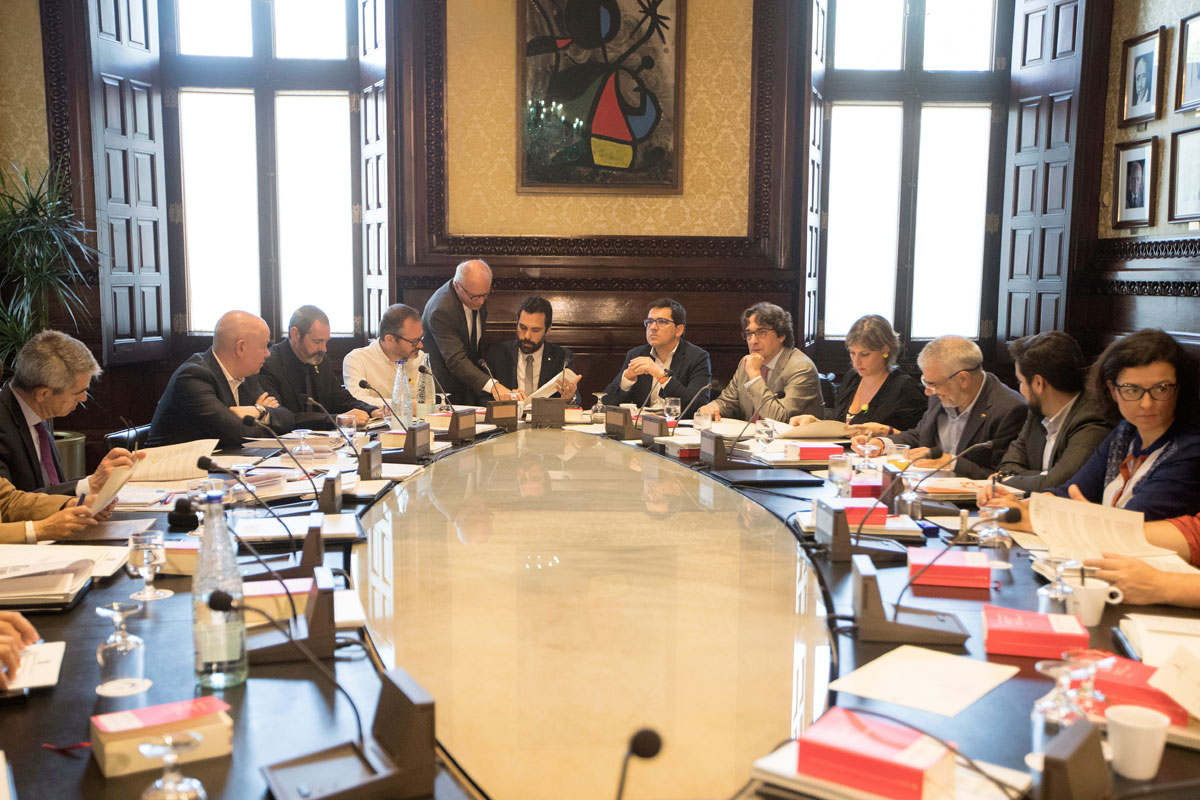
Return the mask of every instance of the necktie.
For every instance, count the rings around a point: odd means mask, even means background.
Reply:
[[[770,369],[765,365],[760,366],[760,376],[762,379],[764,387],[766,388]],[[760,419],[760,415],[756,413],[750,422],[756,422]]]
[[[479,319],[478,310],[472,310],[471,348],[471,355],[474,356],[478,354],[479,332]]]
[[[532,394],[536,387],[533,386],[533,355],[526,355],[524,360],[525,364],[524,374],[521,383],[521,390],[527,398]]]
[[[47,428],[44,422],[39,422],[34,426],[37,432],[41,464],[45,473],[47,485],[57,484],[61,482],[61,478],[54,461],[53,450],[53,444]]]

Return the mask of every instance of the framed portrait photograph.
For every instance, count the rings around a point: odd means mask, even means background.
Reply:
[[[1179,49],[1177,73],[1175,111],[1181,112],[1200,108],[1200,11],[1190,16],[1181,19],[1179,29]]]
[[[1155,220],[1157,189],[1157,136],[1116,144],[1113,166],[1113,218],[1112,225],[1113,229],[1152,226]]]
[[[1170,153],[1170,171],[1168,201],[1168,222],[1186,222],[1200,220],[1200,125],[1192,128],[1176,131],[1171,134]]]
[[[1118,126],[1127,127],[1157,119],[1162,111],[1164,88],[1165,65],[1163,60],[1166,50],[1167,32],[1165,26],[1156,30],[1127,40],[1123,43],[1122,63],[1121,120]]]

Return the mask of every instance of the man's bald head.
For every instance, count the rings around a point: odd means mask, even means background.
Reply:
[[[465,307],[472,310],[477,310],[482,307],[491,291],[492,273],[489,266],[483,260],[468,260],[459,264],[456,269],[454,281],[454,287],[456,294]]]
[[[242,311],[229,311],[218,320],[213,336],[213,352],[234,378],[244,378],[258,373],[269,352],[270,334],[269,325],[258,316]]]

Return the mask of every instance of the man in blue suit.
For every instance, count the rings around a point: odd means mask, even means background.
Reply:
[[[664,297],[651,303],[645,321],[647,344],[628,350],[622,369],[607,387],[604,404],[636,403],[640,407],[649,399],[648,408],[659,408],[666,397],[679,397],[682,409],[700,392],[691,409],[708,403],[710,395],[711,371],[709,353],[684,340],[686,313],[682,305],[672,299]],[[691,411],[686,411],[684,417],[690,417]]]

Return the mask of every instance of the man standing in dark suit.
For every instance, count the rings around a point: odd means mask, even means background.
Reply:
[[[605,404],[635,403],[640,407],[649,399],[648,407],[661,407],[663,397],[680,397],[681,408],[686,407],[698,391],[700,395],[692,405],[692,409],[706,403],[710,396],[711,371],[709,353],[684,340],[686,312],[683,306],[675,300],[665,297],[651,303],[644,321],[647,344],[628,350],[621,370],[608,386],[604,399]],[[690,418],[692,411],[684,412],[684,418]]]
[[[52,419],[69,415],[86,398],[91,380],[102,371],[86,345],[62,332],[47,330],[35,335],[18,353],[12,378],[0,391],[0,476],[22,491],[58,494],[86,494],[98,492],[113,468],[132,465],[131,453],[124,448],[115,448],[109,452],[87,480],[64,480],[60,458],[53,437]]]
[[[269,352],[270,331],[265,321],[255,315],[240,311],[230,311],[217,322],[210,350],[187,358],[173,374],[153,416],[147,445],[155,446],[205,439],[218,439],[221,448],[239,447],[246,435],[261,435],[262,431],[242,424],[244,416],[253,416],[279,434],[294,428],[294,417],[291,411],[280,406],[277,400],[261,389],[257,376]]]
[[[1099,405],[1084,391],[1086,363],[1079,345],[1071,335],[1058,331],[1049,331],[1017,339],[1009,345],[1021,393],[1028,403],[1030,411],[1021,432],[1009,446],[998,468],[1001,473],[1007,473],[1011,476],[1003,479],[1004,485],[1032,492],[1064,485],[1083,465],[1112,429]]]
[[[376,409],[352,396],[340,383],[331,366],[325,363],[327,345],[331,332],[327,315],[316,306],[304,305],[294,312],[289,323],[288,338],[274,345],[260,371],[261,390],[277,399],[283,407],[293,412],[295,428],[326,429],[333,427],[327,415],[309,401],[314,400],[328,411],[328,415],[351,414],[359,425],[365,424]]]
[[[971,478],[984,478],[995,472],[1009,444],[1015,439],[1024,423],[1028,409],[1023,398],[982,367],[982,353],[975,343],[961,336],[947,335],[933,340],[924,347],[918,357],[922,383],[930,400],[926,411],[916,427],[884,439],[871,439],[880,449],[888,441],[913,447],[910,456],[918,467],[933,468],[945,465],[957,454],[976,444],[990,442],[991,446],[978,448],[954,463],[953,472],[959,476]],[[944,455],[937,459],[925,459],[928,448],[939,447]],[[853,445],[868,441],[866,434],[852,438]]]
[[[491,292],[492,274],[489,266],[480,259],[461,262],[457,267],[454,278],[437,289],[426,304],[422,316],[422,325],[425,335],[424,346],[429,355],[431,367],[441,389],[459,403],[476,404],[498,397],[508,398],[512,390],[494,380],[479,367],[480,343],[485,333],[487,316],[486,301]]]
[[[541,385],[572,365],[574,357],[570,350],[548,341],[547,336],[553,321],[553,309],[548,301],[537,295],[524,300],[519,310],[517,326],[517,338],[494,344],[488,351],[487,360],[494,376],[503,385],[514,386],[522,399],[530,397]],[[577,404],[578,377],[574,382],[563,379],[558,394]]]

